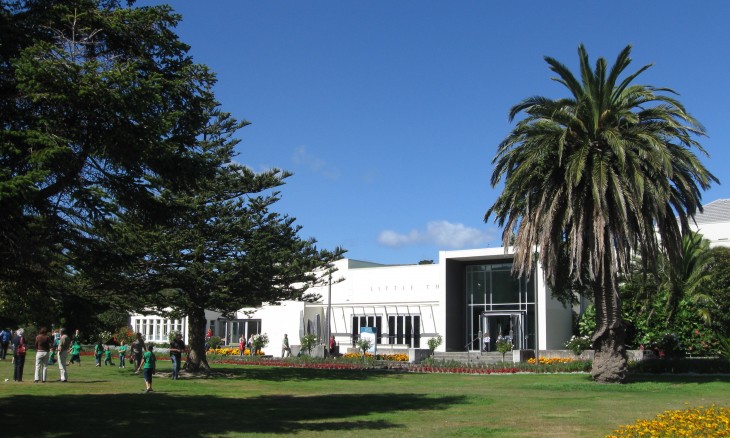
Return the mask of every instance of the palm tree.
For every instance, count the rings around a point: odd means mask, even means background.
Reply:
[[[548,284],[552,284],[566,272],[573,281],[591,291],[596,309],[596,330],[592,339],[596,351],[592,377],[599,382],[623,382],[626,376],[627,363],[618,279],[628,268],[632,254],[641,254],[648,260],[655,260],[663,249],[671,260],[677,260],[681,250],[682,230],[689,230],[689,221],[701,208],[701,191],[718,181],[700,162],[693,150],[708,155],[694,137],[704,136],[704,129],[672,95],[677,95],[671,89],[631,84],[650,64],[619,80],[630,63],[631,45],[622,50],[610,70],[605,59],[600,57],[592,70],[586,49],[581,44],[578,49],[580,64],[580,81],[562,64],[550,57],[545,58],[557,81],[566,87],[571,96],[555,100],[538,96],[525,99],[510,110],[510,121],[520,114],[525,115],[499,146],[491,181],[493,188],[504,178],[504,189],[485,215],[485,222],[492,214],[502,228],[505,247],[514,239],[515,252],[513,270],[516,275],[528,276],[536,260],[542,264]]]
[[[710,307],[713,301],[711,297],[703,287],[712,279],[712,273],[710,267],[713,261],[710,249],[710,242],[698,233],[691,231],[683,236],[681,244],[682,250],[681,257],[672,264],[669,260],[664,259],[661,271],[663,279],[659,289],[668,293],[666,322],[668,328],[672,326],[680,300],[685,297],[694,303],[698,304],[698,313],[701,319],[707,324],[711,324],[711,312]]]

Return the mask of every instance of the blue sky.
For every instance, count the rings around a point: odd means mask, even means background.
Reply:
[[[635,82],[673,88],[692,115],[704,125],[709,136],[700,140],[712,158],[702,158],[707,167],[727,185],[714,186],[702,196],[704,203],[730,196],[726,179],[730,146],[730,2],[644,1],[566,1],[544,2],[510,1],[254,1],[222,0],[170,2],[184,18],[177,31],[197,61],[206,64],[219,75],[216,93],[225,110],[253,124],[241,130],[238,161],[258,171],[273,167],[295,172],[282,189],[278,210],[296,218],[303,237],[315,237],[322,248],[345,247],[350,258],[385,263],[415,263],[423,259],[437,259],[439,250],[500,246],[501,230],[482,219],[500,191],[489,184],[496,147],[512,128],[507,116],[510,107],[530,95],[561,97],[566,93],[552,78],[543,57],[552,56],[577,72],[577,46],[585,44],[593,60],[603,56],[611,63],[626,44],[633,45],[631,72],[650,62],[655,65]],[[137,5],[162,3],[148,0]]]

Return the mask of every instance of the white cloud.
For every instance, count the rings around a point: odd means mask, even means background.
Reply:
[[[323,176],[328,179],[333,180],[339,179],[340,171],[335,167],[330,165],[324,160],[312,154],[307,150],[306,146],[303,145],[296,148],[292,157],[293,162],[297,165],[303,166],[315,173]]]
[[[390,230],[383,230],[378,237],[378,242],[383,245],[393,247],[407,246],[421,244],[432,244],[441,248],[456,249],[471,248],[480,246],[488,242],[493,238],[492,234],[485,230],[469,227],[459,223],[455,224],[447,221],[432,221],[427,224],[425,230],[412,230],[405,234]]]

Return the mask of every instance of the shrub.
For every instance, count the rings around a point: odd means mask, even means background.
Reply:
[[[254,336],[252,344],[253,344],[254,351],[257,352],[268,345],[269,341],[268,335],[265,333],[261,334],[259,334]]]
[[[356,342],[356,346],[362,351],[363,357],[365,356],[366,352],[370,349],[372,345],[370,339],[365,338],[361,338]]]
[[[442,341],[442,339],[441,335],[438,335],[437,337],[429,339],[427,343],[432,355],[433,355],[436,348],[441,345]]]
[[[300,338],[301,348],[304,350],[306,350],[308,355],[311,355],[311,349],[315,346],[317,342],[317,338],[316,335],[312,334],[308,334]]]
[[[215,350],[216,349],[221,345],[221,338],[216,336],[211,336],[213,337],[208,338],[208,344],[210,348]]]
[[[580,337],[573,336],[565,345],[566,348],[571,351],[577,356],[580,356],[584,351],[592,348],[591,340],[588,336],[584,336]]]
[[[125,326],[119,328],[113,335],[117,340],[120,344],[123,340],[126,345],[130,345],[136,338],[135,334],[130,327]]]
[[[722,359],[693,359],[670,358],[666,359],[648,359],[637,362],[631,362],[628,369],[633,372],[644,373],[655,373],[653,374],[666,373],[672,374],[679,373],[697,373],[701,374],[730,373],[730,361]]]

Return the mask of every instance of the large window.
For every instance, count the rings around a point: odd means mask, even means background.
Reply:
[[[420,334],[421,332],[420,315],[392,315],[388,317],[388,338],[389,344],[396,345],[407,345],[413,348],[420,348]]]
[[[376,343],[381,345],[382,341],[382,316],[357,316],[353,315],[352,320],[352,344],[354,345],[359,337],[360,333],[360,328],[365,327],[374,327],[376,330]]]

